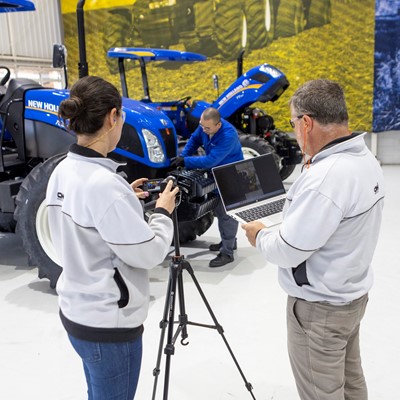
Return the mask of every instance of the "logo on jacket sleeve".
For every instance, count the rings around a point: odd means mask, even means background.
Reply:
[[[377,184],[374,188],[374,192],[376,195],[379,191],[379,183],[377,183]]]
[[[60,192],[57,192],[57,199],[62,200],[64,199],[64,194]]]

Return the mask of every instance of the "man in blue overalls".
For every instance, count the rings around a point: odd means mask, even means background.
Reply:
[[[238,134],[234,126],[228,122],[222,119],[218,110],[211,107],[204,110],[201,116],[199,125],[190,138],[185,147],[180,155],[172,160],[171,165],[175,167],[183,166],[187,169],[210,169],[214,167],[242,160],[243,156],[242,150]],[[233,252],[236,248],[236,236],[238,228],[238,222],[226,214],[222,202],[220,201],[215,211],[218,221],[218,226],[221,238],[221,243],[213,244],[208,248],[212,251],[219,251],[217,257],[210,261],[209,267],[220,267],[230,262],[234,261]],[[205,151],[205,155],[195,155],[199,147],[203,147]]]

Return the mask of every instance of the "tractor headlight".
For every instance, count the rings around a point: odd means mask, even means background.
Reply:
[[[162,148],[162,146],[160,142],[157,137],[152,132],[147,129],[142,129],[142,132],[147,145],[148,155],[150,160],[155,163],[162,163],[164,162],[166,158]]]

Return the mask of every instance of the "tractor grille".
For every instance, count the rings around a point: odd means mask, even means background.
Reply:
[[[160,129],[159,131],[163,140],[164,141],[167,154],[167,158],[171,158],[176,156],[176,145],[174,131],[171,129],[166,128],[168,129]]]
[[[134,154],[141,157],[144,157],[144,153],[141,141],[136,130],[133,126],[124,124],[122,132],[121,138],[117,146],[117,147]]]

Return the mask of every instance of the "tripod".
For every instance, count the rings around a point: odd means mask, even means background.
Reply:
[[[255,400],[252,390],[252,385],[247,380],[242,371],[230,346],[225,337],[223,328],[218,322],[195,276],[192,268],[188,261],[184,260],[184,256],[180,255],[179,242],[179,235],[176,207],[172,215],[174,230],[174,240],[175,254],[172,258],[170,266],[170,272],[162,321],[160,323],[161,332],[156,366],[153,371],[154,381],[152,400],[155,400],[163,347],[165,338],[166,329],[168,328],[167,335],[167,342],[164,349],[164,354],[166,355],[163,400],[168,400],[168,395],[170,371],[171,357],[174,353],[176,340],[181,334],[181,344],[186,346],[185,340],[188,336],[187,325],[193,325],[212,329],[216,329],[221,336],[237,368],[245,383],[246,388],[250,393],[251,397]],[[182,271],[187,271],[190,275],[211,317],[215,325],[208,325],[189,321],[185,307]],[[179,298],[179,312],[178,326],[174,335],[174,328],[175,304],[177,294]]]

